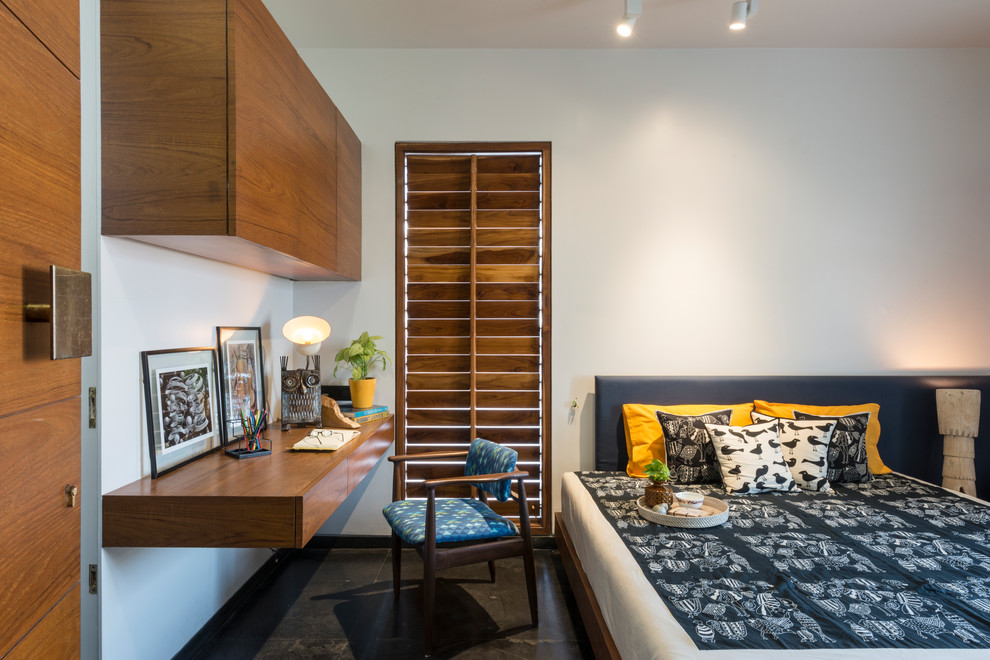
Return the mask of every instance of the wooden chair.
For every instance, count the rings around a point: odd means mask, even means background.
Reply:
[[[467,451],[435,452],[390,456],[388,460],[394,463],[393,500],[382,512],[392,528],[393,587],[395,599],[399,597],[401,577],[401,549],[404,542],[416,548],[424,560],[424,616],[426,653],[432,652],[436,572],[441,569],[487,561],[491,580],[495,580],[495,559],[522,555],[525,569],[532,625],[538,625],[538,613],[534,564],[530,523],[523,479],[529,474],[515,469],[517,454],[513,449],[479,438],[474,440]],[[413,459],[466,457],[465,476],[426,480],[427,500],[404,500],[400,491],[400,463]],[[487,504],[487,494],[503,502],[511,498],[518,501],[520,522],[519,526],[494,512]],[[436,498],[436,488],[446,485],[471,485],[477,489],[479,498]],[[437,547],[449,543],[459,543],[452,547]],[[517,488],[510,488],[514,480]]]

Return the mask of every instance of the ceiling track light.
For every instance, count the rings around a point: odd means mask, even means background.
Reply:
[[[616,28],[618,34],[623,37],[629,37],[632,33],[633,27],[636,21],[642,15],[642,0],[625,0],[625,13],[623,19]]]
[[[729,27],[733,30],[740,30],[746,27],[747,18],[757,13],[758,9],[758,0],[744,0],[733,3],[731,11],[731,15]]]

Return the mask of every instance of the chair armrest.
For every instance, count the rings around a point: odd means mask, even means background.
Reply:
[[[507,473],[500,473],[480,475],[432,479],[424,481],[423,484],[427,489],[434,489],[439,486],[448,485],[479,483],[490,483],[500,481],[507,479],[520,479],[529,476],[528,472],[518,471]]]
[[[417,460],[427,458],[448,458],[465,457],[469,454],[467,450],[461,451],[451,451],[429,452],[388,456],[389,462],[398,463],[410,460]]]

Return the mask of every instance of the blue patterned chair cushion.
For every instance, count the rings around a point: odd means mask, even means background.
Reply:
[[[514,523],[494,513],[489,507],[477,500],[450,498],[436,500],[437,543],[484,539],[518,535],[518,531]],[[425,521],[427,500],[403,500],[393,502],[384,507],[383,513],[390,526],[401,539],[411,545],[422,545],[425,541]]]
[[[515,450],[481,438],[477,438],[471,443],[465,466],[465,475],[469,476],[513,472],[515,468],[518,454]],[[494,483],[473,484],[476,488],[492,495],[501,502],[505,502],[510,498],[511,480],[506,480]]]

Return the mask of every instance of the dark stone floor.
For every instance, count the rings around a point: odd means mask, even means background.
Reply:
[[[234,614],[194,655],[195,660],[313,658],[346,660],[423,658],[422,562],[413,550],[403,550],[403,580],[400,598],[396,602],[392,595],[390,551],[382,548],[308,548],[293,553],[256,590],[247,604]],[[437,589],[437,621],[432,658],[484,659],[576,659],[593,658],[558,552],[550,549],[535,550],[540,621],[539,627],[531,628],[525,581],[520,557],[496,562],[496,582],[490,582],[486,563],[440,571]]]

